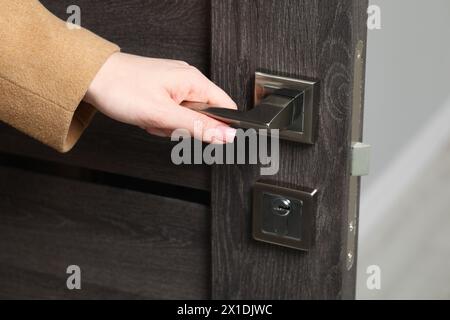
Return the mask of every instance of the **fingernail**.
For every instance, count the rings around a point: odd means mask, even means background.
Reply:
[[[226,126],[220,126],[216,128],[220,131],[221,135],[216,137],[216,138],[226,143],[233,143],[236,135],[236,129]]]
[[[222,145],[226,143],[220,139],[215,138],[217,137],[212,137],[211,142],[210,140],[210,144],[218,145]]]

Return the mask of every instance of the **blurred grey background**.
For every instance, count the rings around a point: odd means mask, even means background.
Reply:
[[[373,146],[370,176],[363,179],[360,217],[357,298],[365,299],[450,299],[450,66],[450,0],[370,0],[371,4],[381,7],[381,30],[368,30],[368,42],[364,141]],[[366,285],[367,269],[371,264],[381,267],[381,290],[369,290]]]

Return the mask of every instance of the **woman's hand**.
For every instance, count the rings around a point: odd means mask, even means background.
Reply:
[[[204,76],[200,71],[184,62],[172,60],[146,58],[122,53],[115,53],[106,62],[95,77],[88,90],[84,100],[97,108],[101,112],[115,120],[141,127],[151,134],[162,136],[169,136],[176,129],[187,129],[194,138],[210,143],[221,143],[232,142],[236,131],[223,123],[207,116],[181,106],[181,102],[186,101],[203,102],[231,109],[237,109],[236,105],[227,94]],[[210,131],[205,135],[207,129],[216,129]],[[200,133],[198,127],[202,128]]]

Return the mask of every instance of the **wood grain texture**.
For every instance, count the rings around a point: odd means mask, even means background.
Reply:
[[[7,153],[30,157],[36,159],[49,160],[55,162],[134,177],[202,190],[210,190],[210,168],[205,165],[174,165],[171,159],[171,150],[175,143],[166,138],[160,138],[149,135],[141,129],[118,123],[98,113],[73,150],[66,154],[61,154],[25,136],[4,124],[0,124],[0,151]]]
[[[345,265],[346,255],[348,191],[350,175],[349,165],[354,55],[354,48],[357,40],[366,38],[365,15],[368,1],[356,0],[310,0],[306,1],[290,0],[232,0],[226,1],[212,0],[212,56],[211,71],[213,80],[229,92],[239,105],[246,107],[251,103],[254,73],[258,68],[271,72],[316,78],[321,81],[318,142],[312,147],[289,142],[282,142],[280,148],[280,171],[276,176],[263,178],[306,187],[317,188],[319,193],[314,245],[310,251],[306,253],[254,241],[251,237],[251,191],[255,181],[259,179],[259,166],[218,166],[213,168],[212,181],[212,296],[217,299],[266,298],[285,299],[341,299],[354,297],[355,279],[354,269],[347,273]]]
[[[209,213],[207,208],[201,205],[124,190],[40,175],[0,166],[0,298],[51,298],[103,298],[107,299],[124,298],[208,298],[210,294],[210,271]],[[66,287],[66,268],[71,264],[79,265],[82,273],[82,290],[69,291]]]
[[[56,15],[66,21],[70,15],[66,11],[69,6],[75,4],[81,8],[81,25],[86,28],[115,43],[125,52],[151,57],[183,60],[194,65],[204,72],[208,73],[210,58],[210,4],[208,0],[179,0],[171,1],[149,0],[99,0],[95,1],[87,0],[79,0],[75,1],[69,0],[41,0],[43,4]]]

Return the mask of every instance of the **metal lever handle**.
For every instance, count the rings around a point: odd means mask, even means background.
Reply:
[[[283,130],[288,128],[294,124],[303,114],[303,101],[304,91],[289,89],[277,89],[262,100],[260,104],[248,111],[240,111],[213,106],[205,103],[191,102],[183,102],[182,105],[189,108],[202,113],[236,127],[248,129],[276,129]]]
[[[255,105],[248,111],[240,111],[222,108],[203,103],[191,102],[185,102],[181,105],[203,113],[238,128],[251,129],[279,129],[279,138],[285,140],[293,141],[298,143],[311,144],[315,144],[316,132],[316,125],[318,118],[317,101],[319,90],[317,81],[302,79],[297,79],[269,74],[260,72],[255,72],[255,85],[254,89],[255,97]]]

